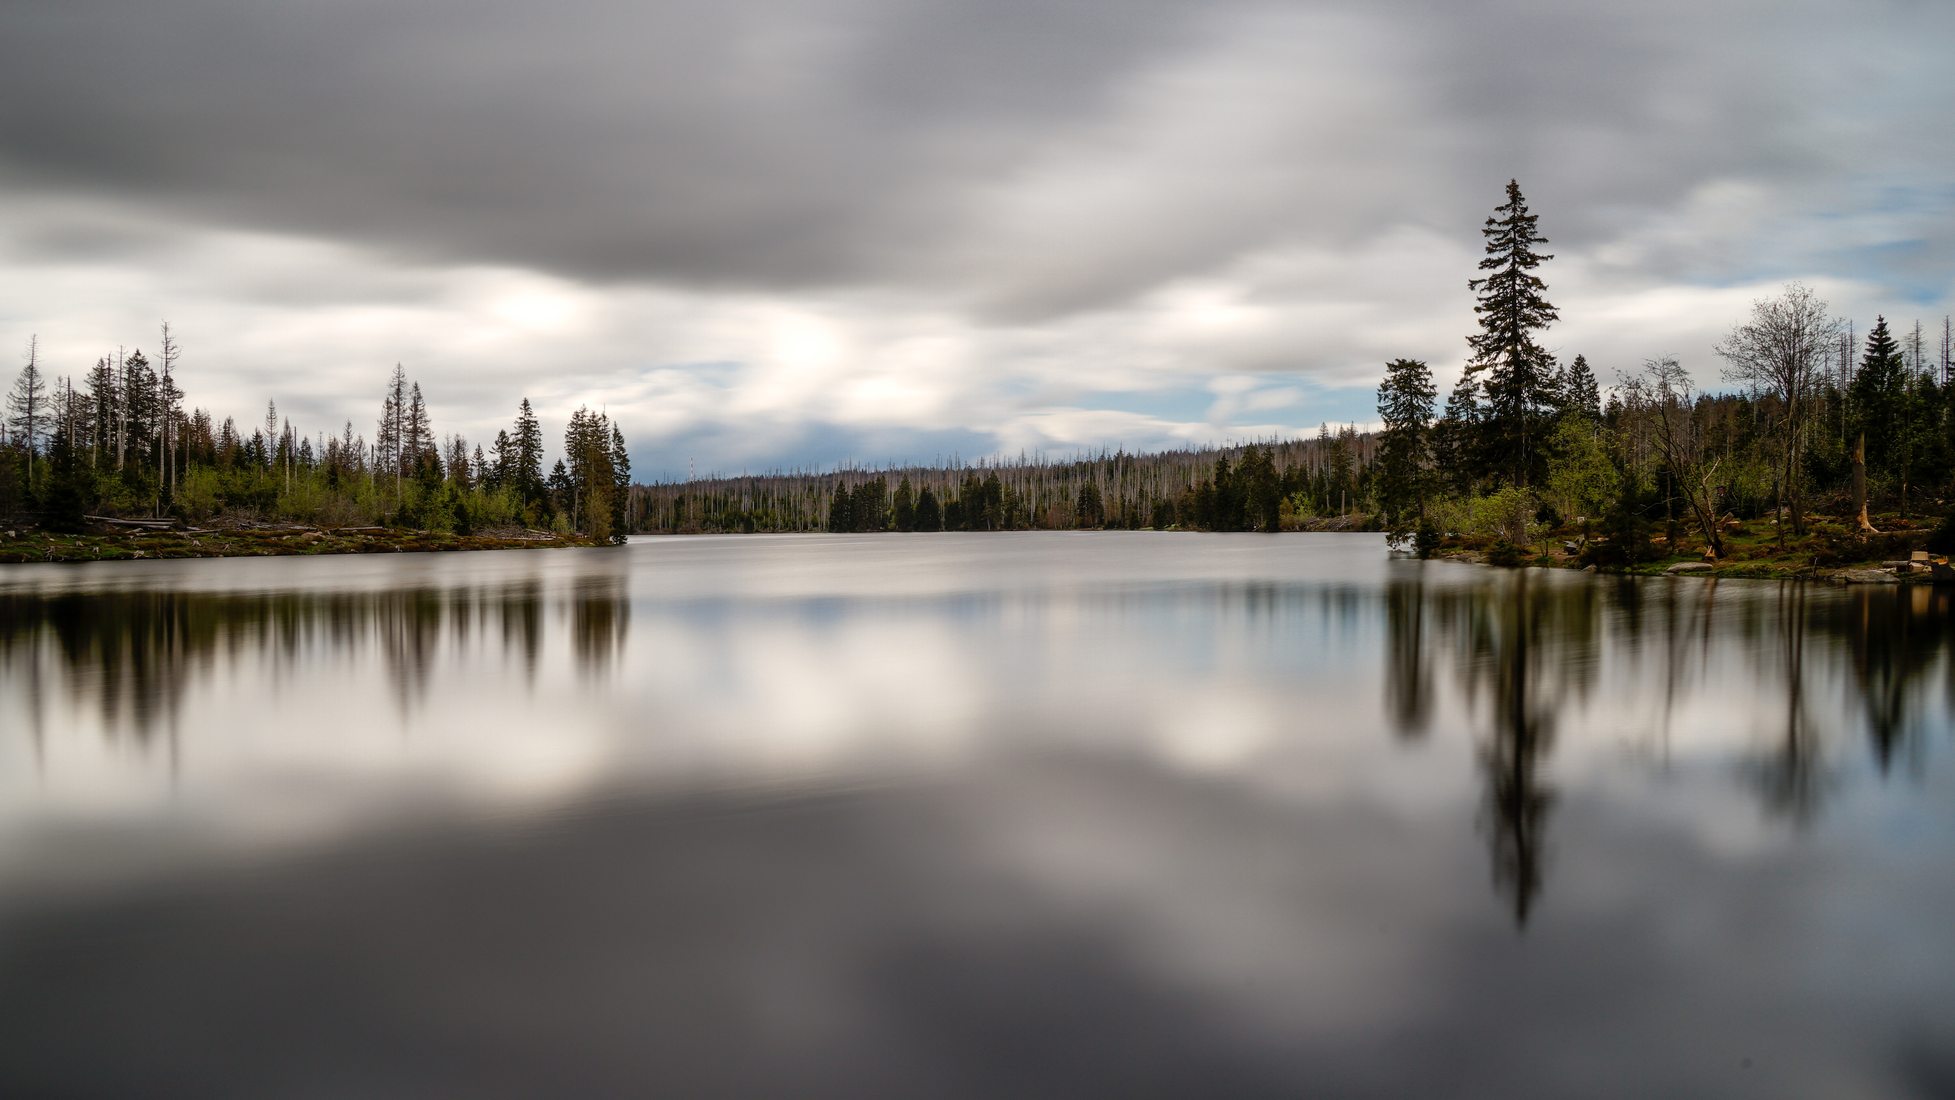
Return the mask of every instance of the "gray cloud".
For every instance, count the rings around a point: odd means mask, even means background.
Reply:
[[[835,392],[917,362],[916,329],[934,331],[934,405],[993,417],[883,425],[1011,440],[1038,409],[1006,398],[1056,383],[1093,393],[1277,372],[1351,390],[1350,401],[1298,410],[1299,425],[1356,416],[1376,362],[1397,353],[1457,361],[1477,230],[1509,176],[1520,177],[1560,257],[1548,274],[1565,319],[1552,341],[1627,361],[1664,349],[1693,353],[1730,304],[1666,291],[1833,278],[1842,309],[1948,308],[1955,251],[1955,152],[1934,138],[1955,80],[1942,55],[1955,10],[1913,3],[1646,5],[1387,3],[825,0],[760,5],[582,0],[557,5],[193,2],[169,4],[71,0],[10,5],[0,54],[0,263],[9,274],[130,299],[92,309],[32,291],[0,306],[0,324],[79,345],[81,329],[206,308],[207,345],[270,345],[303,330],[317,342],[269,356],[300,368],[420,356],[433,376],[533,378],[540,348],[569,369],[556,389],[595,393],[623,356],[639,367],[737,359],[772,379],[753,314],[805,309],[845,328],[847,351],[819,371]],[[407,334],[411,325],[496,316],[507,289],[484,273],[549,283],[587,319],[457,357],[454,332]],[[1660,299],[1676,312],[1663,349],[1621,341],[1618,321]],[[863,423],[864,416],[817,409],[808,430]],[[360,324],[319,325],[296,315],[321,308]],[[731,434],[705,420],[673,435]],[[454,419],[485,423],[491,408],[468,406]],[[669,300],[632,321],[646,294]]]

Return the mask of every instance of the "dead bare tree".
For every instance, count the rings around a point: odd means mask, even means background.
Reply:
[[[1756,300],[1749,320],[1733,329],[1714,349],[1728,363],[1725,376],[1775,400],[1778,406],[1780,463],[1776,507],[1788,510],[1794,534],[1805,534],[1805,525],[1800,490],[1801,460],[1807,427],[1813,411],[1816,369],[1824,350],[1837,338],[1841,322],[1829,315],[1828,304],[1802,283],[1793,282],[1776,298]],[[1783,524],[1778,533],[1783,544]]]
[[[176,403],[181,395],[174,382],[174,368],[180,357],[180,347],[175,340],[168,322],[163,320],[161,327],[161,354],[162,372],[159,395],[158,481],[157,514],[162,515],[166,501],[174,499],[176,472],[171,436],[176,412]]]
[[[1635,420],[1648,425],[1648,437],[1654,441],[1663,465],[1670,471],[1672,486],[1681,496],[1700,529],[1712,557],[1723,558],[1724,550],[1718,525],[1715,478],[1721,459],[1707,455],[1702,434],[1694,414],[1696,396],[1690,376],[1674,357],[1647,360],[1639,372],[1625,379],[1619,389],[1625,411]]]

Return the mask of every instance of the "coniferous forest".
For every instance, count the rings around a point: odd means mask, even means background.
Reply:
[[[1277,531],[1308,527],[1361,529],[1373,522],[1368,483],[1376,443],[1368,433],[1323,426],[1316,438],[1139,454],[1117,451],[1060,460],[1038,458],[827,472],[789,472],[634,486],[633,507],[643,532],[874,531],[966,531],[1177,528],[1217,531]]]
[[[184,405],[180,344],[165,324],[154,360],[139,349],[99,359],[79,383],[46,370],[31,342],[0,426],[0,513],[71,531],[92,516],[362,524],[457,533],[526,527],[616,541],[627,533],[981,531],[1038,529],[1387,530],[1393,543],[1428,554],[1449,545],[1486,551],[1494,561],[1565,557],[1617,566],[1692,553],[1716,559],[1802,555],[1816,562],[1865,559],[1919,544],[1955,550],[1955,524],[1926,537],[1955,497],[1955,331],[1946,317],[1936,331],[1876,318],[1863,334],[1802,283],[1758,302],[1699,363],[1659,354],[1640,363],[1593,365],[1580,353],[1563,360],[1541,343],[1560,316],[1548,293],[1546,240],[1516,181],[1485,224],[1467,369],[1443,402],[1428,364],[1404,357],[1385,364],[1377,433],[1321,426],[1315,437],[1169,451],[774,473],[633,485],[622,431],[603,414],[579,408],[565,429],[561,458],[546,473],[544,433],[527,399],[487,446],[437,432],[421,389],[398,365],[382,387],[372,439],[348,421],[336,433],[300,431],[269,401],[262,420],[244,424]]]
[[[217,420],[207,408],[184,406],[180,344],[166,323],[154,360],[139,349],[100,358],[79,384],[44,369],[34,342],[8,397],[0,448],[0,515],[32,517],[52,531],[74,531],[94,519],[171,518],[191,522],[292,522],[340,528],[367,525],[460,535],[521,528],[620,542],[629,528],[629,461],[622,430],[604,414],[580,408],[569,418],[560,457],[546,473],[545,433],[527,398],[519,402],[513,423],[485,447],[458,434],[439,435],[421,387],[398,365],[383,384],[372,440],[348,421],[336,431],[302,431],[268,401],[262,421]]]

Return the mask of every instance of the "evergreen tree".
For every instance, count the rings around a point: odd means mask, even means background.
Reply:
[[[154,413],[158,384],[156,376],[142,350],[136,349],[124,361],[124,376],[123,380],[124,408],[123,443],[119,453],[118,468],[132,471],[125,480],[139,495],[147,495],[144,476],[153,438]]]
[[[1902,353],[1883,316],[1878,316],[1874,327],[1868,334],[1859,369],[1849,391],[1854,433],[1865,432],[1866,460],[1869,467],[1890,475],[1898,475],[1906,440],[1902,427],[1909,393],[1907,373]]]
[[[543,491],[539,500],[550,516],[568,516],[575,500],[575,484],[563,460],[558,459],[547,480],[540,483]]]
[[[611,503],[612,511],[612,523],[611,540],[616,543],[623,543],[630,529],[631,512],[629,506],[630,501],[631,471],[628,449],[619,427],[613,422],[610,426],[610,450],[609,455],[614,475],[614,491]]]
[[[85,417],[70,382],[60,394],[49,419],[51,428],[47,462],[47,474],[40,496],[43,524],[51,530],[68,532],[81,531],[84,514],[92,502],[92,486],[80,454],[78,434]]]
[[[1483,464],[1482,438],[1484,433],[1485,410],[1480,398],[1479,381],[1468,372],[1456,384],[1449,395],[1443,418],[1434,426],[1431,443],[1434,461],[1440,478],[1451,491],[1461,494],[1471,494],[1480,478],[1479,472]]]
[[[1268,452],[1260,445],[1252,445],[1245,450],[1235,476],[1237,494],[1241,511],[1234,519],[1238,527],[1273,532],[1280,530],[1280,484]]]
[[[1562,379],[1560,402],[1564,414],[1578,415],[1596,423],[1601,422],[1602,412],[1598,383],[1584,356],[1578,354],[1568,368]]]
[[[517,466],[517,448],[507,430],[499,430],[491,446],[492,457],[486,478],[489,485],[495,488],[513,484],[514,472]]]
[[[860,532],[880,532],[888,529],[888,494],[886,478],[877,477],[861,483],[855,487],[850,504],[851,529]]]
[[[852,498],[848,489],[838,479],[834,491],[830,506],[827,524],[827,530],[832,533],[846,533],[854,530],[851,506]]]
[[[618,479],[612,459],[612,432],[607,417],[580,407],[571,417],[565,436],[565,450],[569,488],[567,504],[573,528],[601,539],[610,539],[614,532],[614,503],[618,490]]]
[[[416,474],[431,460],[438,460],[438,454],[427,409],[419,385],[416,381],[410,388],[407,408],[401,420],[401,442],[404,468],[411,474]]]
[[[87,378],[91,426],[90,435],[90,466],[106,466],[112,457],[114,435],[119,417],[120,396],[114,364],[109,357],[105,356],[96,361]]]
[[[942,508],[934,491],[927,484],[918,495],[916,505],[915,530],[922,532],[936,532],[944,529],[945,521]]]
[[[916,530],[916,507],[915,494],[910,478],[906,475],[901,478],[895,492],[892,508],[892,520],[896,530],[900,532],[908,532]]]
[[[51,418],[46,381],[38,366],[38,340],[29,339],[26,362],[7,400],[7,426],[10,436],[23,447],[26,457],[25,478],[28,491],[32,493],[35,480],[35,458],[42,452],[49,435]]]
[[[1096,528],[1104,525],[1105,519],[1103,498],[1096,483],[1089,479],[1082,483],[1075,500],[1075,526],[1082,528]]]
[[[543,444],[541,430],[528,398],[521,401],[513,435],[515,464],[511,472],[512,483],[526,504],[541,497],[545,488],[542,475]]]
[[[1483,226],[1486,253],[1478,268],[1488,274],[1467,283],[1479,295],[1475,310],[1481,330],[1468,338],[1472,353],[1469,374],[1485,373],[1487,461],[1512,484],[1525,487],[1536,482],[1543,462],[1540,445],[1546,415],[1555,403],[1551,383],[1551,357],[1535,343],[1534,335],[1559,318],[1553,306],[1544,299],[1545,282],[1533,272],[1541,262],[1554,257],[1534,250],[1547,239],[1537,234],[1537,216],[1530,213],[1515,180],[1507,184],[1507,200]]]
[[[402,475],[405,465],[403,455],[404,443],[403,422],[408,394],[404,368],[397,363],[384,395],[382,412],[377,425],[375,461],[380,470],[391,473],[395,486],[395,503],[397,510],[402,502]]]
[[[1425,519],[1432,418],[1437,391],[1429,369],[1423,361],[1400,358],[1387,363],[1386,376],[1378,391],[1378,409],[1383,425],[1379,440],[1377,482],[1379,503],[1389,540],[1394,547],[1404,542]]]

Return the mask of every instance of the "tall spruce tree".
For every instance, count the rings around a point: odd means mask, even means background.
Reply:
[[[410,475],[418,475],[423,467],[439,456],[432,429],[431,420],[419,385],[416,381],[411,385],[406,410],[401,419],[401,441],[404,469]]]
[[[1904,419],[1904,406],[1910,394],[1904,357],[1883,316],[1877,316],[1876,324],[1868,334],[1860,366],[1850,390],[1854,431],[1866,435],[1865,457],[1868,466],[1890,476],[1898,473],[1903,445],[1906,441],[1900,427]]]
[[[528,398],[523,398],[520,403],[518,416],[514,426],[515,462],[513,473],[513,483],[526,504],[542,497],[545,488],[541,465],[543,457],[543,443],[541,429]]]
[[[611,502],[612,514],[611,540],[616,543],[623,543],[629,532],[633,516],[630,506],[631,468],[628,450],[620,428],[613,421],[610,425],[610,441],[609,456],[614,476],[614,494]]]
[[[407,381],[402,365],[397,363],[384,396],[382,413],[377,427],[375,464],[383,471],[392,471],[395,483],[396,509],[402,504],[402,476],[405,465],[403,457],[404,439],[404,420],[408,398]]]
[[[1483,226],[1486,254],[1477,267],[1486,274],[1467,283],[1478,295],[1479,332],[1469,337],[1472,354],[1467,372],[1473,375],[1485,374],[1486,417],[1485,428],[1486,459],[1492,472],[1521,487],[1538,482],[1543,463],[1541,444],[1547,417],[1554,405],[1551,357],[1535,342],[1534,334],[1547,328],[1559,315],[1543,295],[1546,283],[1533,271],[1552,255],[1534,251],[1548,240],[1537,233],[1537,216],[1530,213],[1516,181],[1510,180],[1506,189],[1507,200]]]
[[[1431,424],[1437,392],[1428,366],[1423,361],[1400,358],[1387,363],[1385,378],[1378,390],[1378,409],[1383,425],[1378,441],[1377,493],[1390,544],[1399,545],[1424,521],[1431,439]]]

